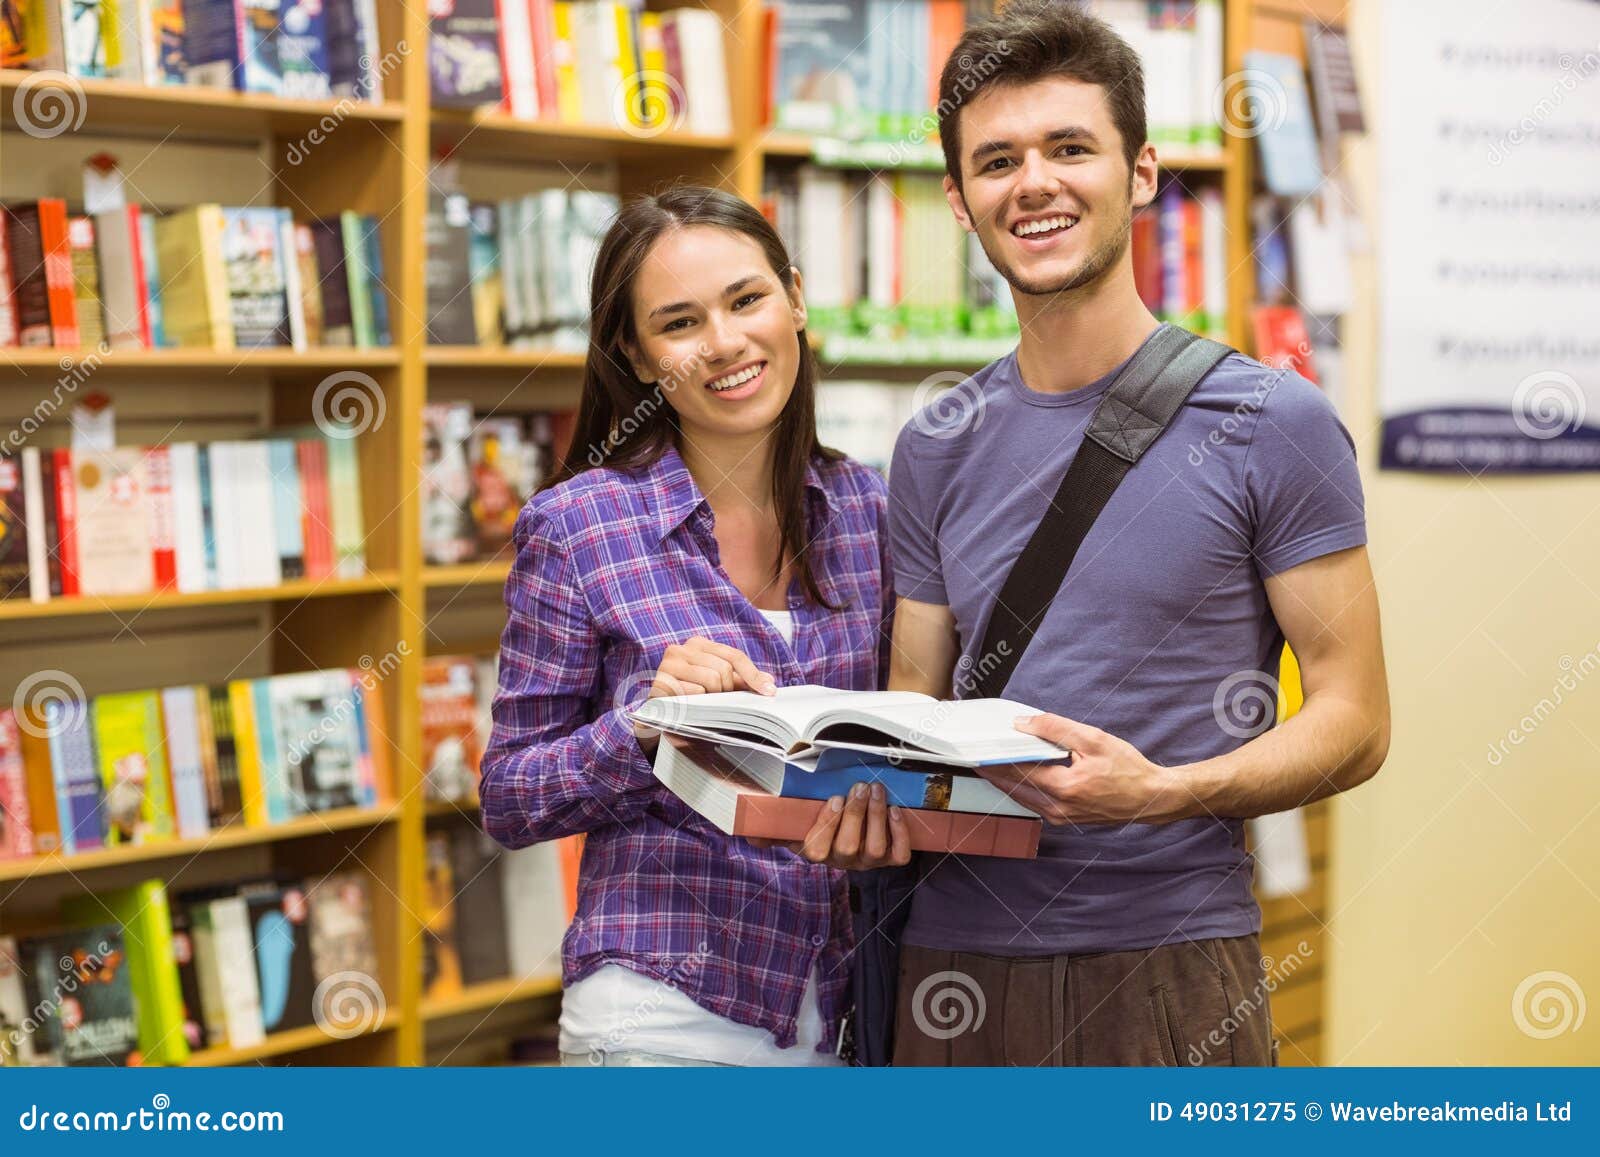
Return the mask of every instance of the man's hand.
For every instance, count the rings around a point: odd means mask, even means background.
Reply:
[[[1127,742],[1094,727],[1058,715],[1044,714],[1016,719],[1015,729],[1051,742],[1070,751],[1070,764],[1025,764],[978,767],[978,773],[1052,824],[1122,822],[1158,823],[1181,817],[1182,808],[1174,805],[1171,777]]]
[[[852,788],[848,799],[833,796],[822,809],[813,827],[803,841],[748,840],[756,847],[785,847],[811,861],[844,870],[864,870],[908,864],[911,855],[910,833],[900,808],[887,806],[885,790],[881,784],[858,784]]]

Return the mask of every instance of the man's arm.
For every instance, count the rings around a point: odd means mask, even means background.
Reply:
[[[897,600],[893,630],[889,682],[889,690],[917,691],[941,699],[952,698],[953,677],[959,653],[959,641],[953,613],[949,607],[926,603],[902,597]]]
[[[1305,703],[1294,717],[1225,755],[1187,765],[1158,768],[1127,743],[1099,729],[1047,714],[1019,721],[1017,727],[1073,750],[1072,766],[1048,766],[1024,770],[980,769],[983,774],[1053,822],[1165,822],[1201,816],[1248,817],[1288,810],[1348,790],[1374,776],[1386,757],[1389,740],[1389,704],[1376,594],[1366,547],[1356,547],[1314,559],[1265,581],[1271,607],[1301,667]]]

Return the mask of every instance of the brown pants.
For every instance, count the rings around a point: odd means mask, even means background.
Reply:
[[[1177,1065],[1264,1066],[1277,1064],[1257,935],[1169,944],[1155,949],[1053,957],[1008,957],[903,946],[896,1011],[894,1062],[895,1066],[1172,1066]]]

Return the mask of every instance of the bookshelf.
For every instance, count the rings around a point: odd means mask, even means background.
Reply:
[[[572,405],[584,357],[569,351],[426,346],[423,227],[434,151],[514,176],[532,166],[554,167],[565,182],[595,181],[626,197],[678,179],[722,186],[757,202],[765,167],[810,158],[816,145],[802,136],[768,136],[759,123],[763,14],[749,0],[706,0],[724,23],[734,132],[722,138],[667,132],[646,139],[614,128],[519,121],[497,112],[430,109],[426,8],[398,0],[378,0],[381,49],[396,56],[383,103],[284,100],[209,90],[56,79],[10,70],[0,72],[0,157],[19,148],[73,168],[104,139],[170,149],[168,142],[242,142],[262,160],[253,202],[290,207],[299,219],[350,210],[379,216],[394,346],[384,349],[117,352],[94,358],[57,350],[0,350],[0,420],[11,426],[30,410],[39,392],[69,373],[114,396],[125,441],[167,422],[199,423],[208,439],[310,420],[315,386],[329,374],[358,369],[377,385],[386,414],[358,442],[370,572],[359,579],[296,581],[272,588],[0,604],[8,644],[0,656],[0,681],[13,688],[34,669],[61,668],[77,672],[88,694],[384,661],[382,682],[398,799],[392,807],[317,815],[267,829],[226,829],[201,840],[0,862],[8,933],[45,918],[64,893],[124,885],[154,872],[195,886],[277,866],[309,874],[360,863],[378,883],[370,892],[386,1007],[367,1033],[338,1040],[314,1028],[278,1034],[257,1048],[198,1052],[191,1064],[422,1064],[442,1032],[473,1030],[468,1018],[559,993],[559,979],[544,975],[475,986],[450,999],[424,1003],[421,982],[425,837],[429,822],[467,822],[456,805],[433,805],[423,798],[418,700],[426,655],[493,648],[503,616],[499,595],[510,565],[503,560],[444,567],[424,565],[421,552],[419,486],[423,405],[431,398],[471,397],[475,404]],[[1221,157],[1169,157],[1166,165],[1181,181],[1221,182],[1227,215],[1230,338],[1245,349],[1251,272],[1248,217],[1251,176],[1248,140],[1228,134]],[[1321,920],[1327,817],[1319,807],[1311,826],[1317,893],[1269,904],[1263,952]],[[25,87],[61,87],[83,110],[82,127],[44,141],[24,137],[12,109]],[[1305,1048],[1284,1048],[1284,1063],[1316,1063],[1321,991],[1319,979],[1275,1000],[1281,1026],[1303,1032]],[[1251,34],[1253,0],[1226,0],[1226,73],[1237,71]],[[157,205],[227,197],[209,191],[207,172],[153,172],[151,184],[188,190],[189,196],[151,194]],[[903,374],[939,364],[860,353],[842,363]],[[305,148],[306,133],[333,122],[324,142]],[[65,414],[46,430],[65,444]],[[0,197],[27,196],[8,184]]]

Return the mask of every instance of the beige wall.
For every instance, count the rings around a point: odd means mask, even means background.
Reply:
[[[1382,601],[1394,720],[1388,764],[1374,781],[1334,803],[1326,1064],[1600,1064],[1600,474],[1567,478],[1444,479],[1377,471],[1376,371],[1379,324],[1372,260],[1356,264],[1361,307],[1348,321],[1350,381],[1346,418],[1363,454],[1372,552]],[[1378,0],[1356,0],[1349,19],[1370,129],[1383,131],[1383,95],[1378,90]],[[1357,199],[1381,246],[1376,136],[1354,143],[1347,161]],[[1542,1040],[1519,1028],[1512,1001],[1523,981],[1545,971],[1566,974],[1549,984],[1536,980],[1521,1010],[1529,1028],[1575,1019],[1578,996],[1597,1003],[1580,1026]],[[1497,767],[1487,753],[1544,700],[1560,702]]]

